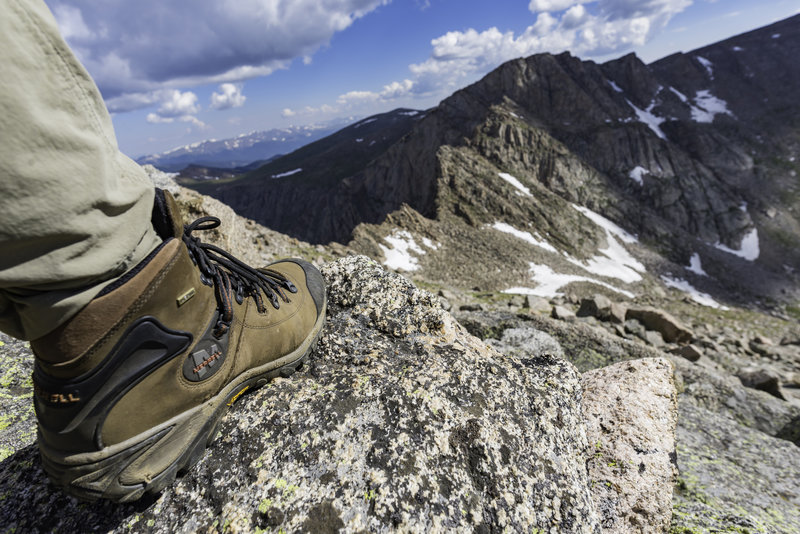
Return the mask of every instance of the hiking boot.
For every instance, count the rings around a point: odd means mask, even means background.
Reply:
[[[30,343],[36,356],[34,379],[39,448],[44,468],[52,480],[74,496],[86,500],[104,498],[124,503],[163,489],[201,458],[227,408],[244,392],[262,385],[277,376],[288,376],[300,366],[322,332],[326,305],[325,284],[318,270],[306,261],[292,259],[274,263],[263,269],[253,269],[217,247],[203,243],[192,233],[217,227],[220,219],[206,216],[183,228],[175,200],[167,193],[157,190],[152,224],[164,241],[141,264],[108,286],[77,315],[51,333]]]

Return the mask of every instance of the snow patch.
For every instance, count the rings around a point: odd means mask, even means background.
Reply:
[[[680,100],[684,103],[688,103],[688,98],[682,93],[673,87],[668,88],[676,95],[677,95]]]
[[[666,286],[674,288],[684,292],[694,301],[704,306],[720,309],[727,310],[728,308],[721,305],[717,302],[707,293],[701,292],[692,286],[689,282],[682,279],[677,279],[662,275],[661,279]]]
[[[734,115],[727,109],[727,103],[711,94],[709,90],[701,90],[696,93],[695,98],[696,106],[691,106],[692,120],[698,122],[709,123],[713,122],[715,115],[720,114]]]
[[[363,142],[363,138],[358,138],[354,141],[357,143],[359,143]]]
[[[414,110],[410,110],[412,111],[405,111],[397,113],[400,115],[409,116],[415,116],[419,114],[421,112]]]
[[[714,79],[713,70],[713,66],[712,62],[705,58],[701,56],[694,56],[703,66],[706,70],[709,76],[712,80]]]
[[[535,236],[528,232],[519,230],[506,223],[496,221],[491,227],[501,232],[510,234],[531,244],[552,252],[558,253],[557,249],[542,239],[538,232]]]
[[[634,105],[631,101],[626,99],[626,101],[635,111],[639,122],[641,122],[645,124],[661,138],[667,140],[666,136],[660,128],[660,124],[664,122],[666,119],[657,116],[651,112],[655,105],[655,101],[651,102],[647,110],[643,110]]]
[[[634,243],[639,242],[636,238],[612,222],[587,208],[573,205],[574,208],[605,230],[608,246],[604,249],[598,250],[600,255],[595,256],[584,263],[573,258],[567,258],[568,261],[596,275],[615,278],[627,283],[639,282],[643,277],[638,273],[646,273],[646,268],[628,252],[616,237],[627,243]]]
[[[609,232],[623,240],[624,242],[629,244],[638,243],[638,239],[633,235],[629,233],[608,219],[597,213],[585,207],[572,204],[573,207],[606,231]]]
[[[436,250],[440,247],[440,244],[433,241],[426,237],[423,237],[422,240],[424,246],[431,249]]]
[[[629,172],[629,177],[633,180],[637,182],[641,186],[643,186],[643,176],[645,173],[649,174],[648,170],[640,166],[637,166]]]
[[[611,86],[613,90],[619,93],[623,93],[623,89],[618,86],[614,81],[610,80],[608,80],[609,85]]]
[[[760,253],[757,229],[754,228],[753,230],[744,236],[738,250],[730,248],[718,242],[713,245],[716,248],[722,251],[741,257],[746,260],[753,261],[757,259]]]
[[[273,178],[281,178],[290,176],[298,173],[302,171],[304,169],[300,168],[298,168],[293,170],[277,174],[270,176]]]
[[[410,254],[413,252],[417,255],[424,255],[425,251],[416,244],[412,235],[407,230],[397,230],[391,235],[382,239],[392,247],[390,248],[379,243],[379,247],[382,249],[385,258],[384,265],[395,270],[414,271],[419,269],[418,258]]]
[[[743,48],[738,46],[735,46],[731,49],[736,52],[740,52],[744,50]]]
[[[371,118],[360,122],[357,124],[353,126],[356,128],[358,128],[364,125],[377,121],[377,118]]]
[[[781,37],[781,35],[780,33],[776,33],[771,36],[773,40],[774,39],[777,39]]]
[[[501,178],[510,184],[518,190],[518,194],[525,196],[532,197],[530,190],[521,183],[518,179],[511,175],[507,173],[498,173]]]
[[[514,287],[503,290],[503,293],[514,294],[533,295],[546,298],[550,298],[563,294],[558,291],[564,286],[573,282],[588,282],[600,285],[623,295],[629,298],[635,298],[634,294],[628,291],[617,288],[607,283],[592,278],[576,275],[557,273],[552,270],[549,266],[530,263],[530,268],[532,279],[538,284],[535,288],[519,287]]]
[[[513,112],[509,112],[512,116],[518,119],[522,120],[525,118]]]
[[[691,257],[689,266],[687,268],[689,271],[702,276],[708,276],[706,272],[703,270],[700,257],[698,253],[694,253]]]

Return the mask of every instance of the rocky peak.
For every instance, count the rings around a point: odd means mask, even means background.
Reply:
[[[585,206],[638,236],[642,245],[676,266],[687,265],[696,254],[713,270],[715,285],[703,278],[694,281],[710,292],[725,288],[726,297],[747,292],[786,301],[799,287],[790,271],[800,264],[797,170],[793,158],[800,157],[796,128],[797,104],[791,97],[800,86],[800,73],[792,51],[800,45],[800,19],[794,18],[685,54],[676,54],[647,66],[632,53],[601,65],[566,54],[541,54],[507,62],[477,82],[453,94],[435,108],[406,122],[407,129],[393,129],[389,141],[362,154],[363,146],[351,139],[356,128],[375,129],[370,135],[380,135],[379,121],[366,120],[229,184],[201,186],[240,212],[272,227],[312,242],[350,241],[359,224],[379,224],[404,204],[433,221],[479,228],[499,222],[519,229],[532,226],[539,235],[550,235],[556,248],[569,255],[590,256],[589,241],[578,236],[598,235],[582,218],[561,221],[569,204]],[[503,185],[503,176],[511,176],[531,193],[529,197]]]

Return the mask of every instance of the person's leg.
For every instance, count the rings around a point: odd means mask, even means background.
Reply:
[[[167,192],[155,191],[140,168],[119,153],[102,99],[92,81],[60,37],[53,19],[41,0],[0,0],[0,60],[3,66],[0,93],[0,329],[30,340],[36,363],[33,376],[38,445],[44,470],[53,482],[79,498],[130,501],[161,490],[201,458],[228,407],[247,390],[255,389],[277,376],[288,376],[301,366],[323,330],[326,305],[325,283],[318,269],[303,260],[284,260],[256,270],[219,248],[203,243],[196,234],[218,227],[220,220],[206,216],[184,227],[177,204]]]
[[[0,61],[3,71],[0,81],[0,330],[21,339],[34,339],[47,334],[83,308],[108,283],[144,259],[161,241],[150,223],[155,188],[142,169],[118,150],[111,120],[96,85],[62,39],[53,17],[42,0],[0,0]]]

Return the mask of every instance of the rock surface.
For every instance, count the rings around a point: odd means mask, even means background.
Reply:
[[[677,319],[668,313],[651,307],[632,307],[627,309],[626,318],[638,320],[649,330],[658,332],[663,336],[663,340],[669,342],[687,342],[691,340],[693,336],[692,332]]]
[[[671,353],[679,355],[685,358],[690,361],[695,362],[699,360],[702,356],[702,352],[699,348],[692,344],[684,345],[670,351]]]
[[[675,494],[672,527],[672,532],[740,532],[793,534],[800,531],[800,495],[797,475],[800,471],[800,448],[789,441],[778,439],[741,424],[729,417],[702,407],[689,396],[679,398],[679,420],[676,440],[680,475]]]
[[[581,380],[584,391],[583,411],[587,427],[587,437],[595,452],[588,463],[596,507],[604,533],[638,533],[645,534],[668,531],[670,525],[672,508],[672,489],[675,483],[677,471],[675,464],[675,430],[677,419],[677,403],[672,364],[667,359],[647,359],[622,362],[583,374]]]
[[[585,467],[586,442],[580,408],[580,376],[568,362],[553,356],[518,358],[501,355],[474,338],[440,308],[437,299],[363,257],[350,257],[325,266],[324,273],[329,284],[329,323],[305,370],[242,398],[223,422],[220,437],[194,469],[157,499],[132,505],[80,504],[51,487],[40,470],[34,444],[21,449],[0,463],[0,522],[8,529],[26,532],[92,530],[179,532],[214,530],[248,532],[260,529],[325,532],[336,530],[382,532],[396,529],[413,532],[478,531],[599,532]]]
[[[675,369],[676,387],[679,393],[676,441],[678,480],[673,496],[670,532],[674,534],[709,532],[741,532],[794,534],[800,530],[800,480],[797,476],[800,455],[800,402],[784,401],[762,391],[745,387],[736,374],[750,362],[768,370],[781,368],[790,362],[766,360],[746,351],[747,342],[734,343],[725,341],[754,336],[738,333],[743,324],[731,321],[729,315],[723,327],[693,324],[702,342],[704,356],[694,363],[679,355],[669,357]],[[536,346],[551,347],[553,338],[563,349],[563,354],[583,372],[638,358],[664,358],[666,354],[647,345],[636,336],[625,339],[614,334],[617,325],[559,321],[537,316],[487,311],[457,314],[458,320],[471,331],[502,352],[515,356]],[[767,324],[756,314],[744,315],[744,325]],[[603,505],[597,505],[598,514],[603,521]],[[584,404],[592,396],[588,389],[584,395]],[[784,393],[794,388],[783,387]]]
[[[780,378],[775,374],[767,370],[760,368],[751,367],[741,370],[738,374],[738,376],[744,386],[747,387],[764,391],[782,400],[787,400],[781,389],[780,384]]]
[[[579,310],[575,313],[579,317],[585,317],[590,316],[602,320],[609,320],[611,315],[612,301],[603,295],[595,295],[591,297],[582,299]]]

